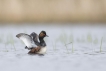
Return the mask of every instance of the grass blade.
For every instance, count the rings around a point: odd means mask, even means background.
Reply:
[[[101,53],[102,51],[102,46],[103,36],[101,39],[100,50]]]

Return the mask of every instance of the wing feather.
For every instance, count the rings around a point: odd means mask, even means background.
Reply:
[[[29,35],[33,37],[33,39],[34,43],[38,46],[41,46],[39,41],[38,40],[38,35],[34,32],[33,32]]]
[[[29,48],[36,47],[35,42],[34,44],[33,38],[29,35],[24,33],[20,33],[16,35],[16,37],[23,41],[25,45]]]

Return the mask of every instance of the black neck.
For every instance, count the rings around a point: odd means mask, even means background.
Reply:
[[[43,47],[47,46],[46,45],[45,40],[44,42],[44,37],[39,37],[40,45]]]

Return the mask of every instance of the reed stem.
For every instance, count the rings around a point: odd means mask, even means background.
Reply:
[[[101,39],[100,50],[101,53],[102,51],[102,44],[103,36]]]

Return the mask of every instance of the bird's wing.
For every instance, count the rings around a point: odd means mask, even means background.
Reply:
[[[33,39],[34,43],[38,46],[40,46],[40,41],[39,43],[38,39],[39,41],[38,36],[35,32],[33,32],[29,35],[33,37]]]
[[[15,36],[20,39],[21,39],[28,48],[36,47],[36,46],[31,36],[27,34],[23,33],[20,33]]]
[[[38,42],[38,35],[34,32],[33,32],[29,35],[33,37],[33,40]]]

